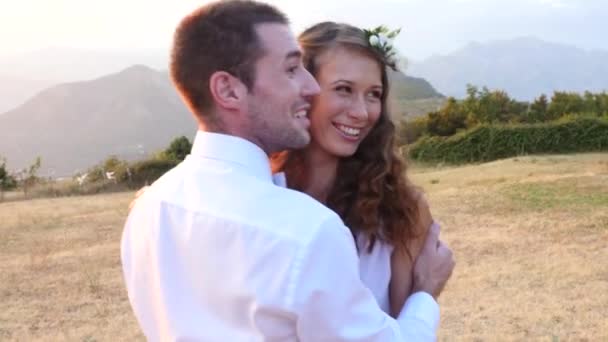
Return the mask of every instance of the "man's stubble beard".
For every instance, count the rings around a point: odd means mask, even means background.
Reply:
[[[248,119],[252,128],[252,132],[267,153],[272,153],[292,149],[302,149],[310,143],[310,132],[301,128],[296,127],[288,113],[276,113],[276,109],[262,101],[250,103],[248,113]]]

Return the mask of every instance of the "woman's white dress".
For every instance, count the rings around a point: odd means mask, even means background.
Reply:
[[[356,240],[358,249],[360,276],[363,283],[370,289],[377,301],[381,309],[390,315],[389,291],[389,287],[391,276],[391,255],[393,251],[393,246],[377,239],[371,252],[368,251],[368,247],[369,241],[364,234],[359,234]]]

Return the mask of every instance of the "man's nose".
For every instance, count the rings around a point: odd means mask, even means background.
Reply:
[[[306,69],[303,76],[302,95],[305,97],[311,97],[316,95],[320,93],[320,88],[318,83],[314,77]]]

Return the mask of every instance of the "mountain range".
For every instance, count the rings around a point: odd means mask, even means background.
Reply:
[[[16,108],[0,115],[0,156],[6,156],[9,168],[18,169],[28,166],[39,155],[42,159],[41,174],[49,176],[68,176],[97,164],[111,155],[128,160],[141,159],[168,146],[171,140],[181,135],[192,138],[196,130],[195,121],[179,97],[170,81],[168,74],[142,65],[137,65],[116,73],[88,81],[65,83],[47,88]],[[424,79],[409,77],[399,73],[392,73],[391,78],[394,88],[392,98],[414,100],[422,98],[442,98]]]
[[[434,56],[420,62],[411,62],[407,74],[425,78],[441,93],[458,98],[466,97],[466,84],[472,84],[479,87],[486,86],[491,89],[505,90],[510,96],[522,100],[531,100],[542,94],[550,95],[555,90],[581,92],[587,91],[600,92],[608,89],[608,51],[599,50],[589,51],[566,45],[553,43],[530,37],[515,38],[517,39],[493,41],[485,43],[472,43],[448,55]]]
[[[37,155],[42,157],[42,174],[53,176],[70,175],[100,162],[112,154],[127,159],[136,159],[163,148],[174,138],[181,135],[192,136],[196,130],[195,122],[170,83],[167,73],[159,72],[145,66],[133,66],[120,72],[89,81],[67,83],[51,87],[41,92],[17,108],[0,116],[0,155],[6,157],[9,168],[16,169],[28,166]]]
[[[47,87],[68,82],[76,82],[95,79],[139,64],[162,70],[167,68],[168,52],[164,50],[127,50],[123,51],[78,49],[66,47],[51,47],[42,49],[7,55],[0,55],[0,114],[15,108]]]

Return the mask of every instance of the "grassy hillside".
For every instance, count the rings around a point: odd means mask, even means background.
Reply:
[[[435,111],[445,103],[445,97],[437,91],[429,82],[424,79],[409,76],[399,72],[391,72],[389,75],[391,86],[389,100],[391,112],[395,118],[401,119],[406,118],[410,118],[424,115],[431,111]]]

